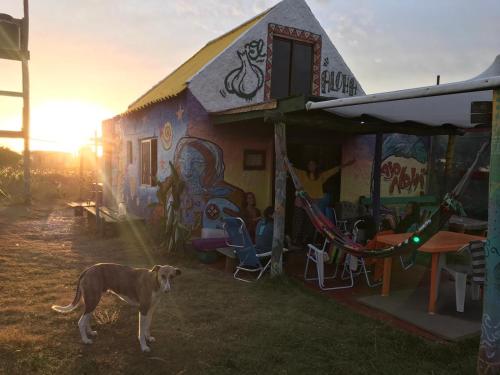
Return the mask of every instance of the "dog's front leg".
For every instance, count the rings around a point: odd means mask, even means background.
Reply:
[[[147,319],[147,315],[143,315],[140,311],[139,314],[139,326],[138,337],[142,352],[148,352],[151,350],[150,349],[146,342]]]

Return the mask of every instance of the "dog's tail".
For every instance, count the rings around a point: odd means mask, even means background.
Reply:
[[[76,292],[74,299],[71,304],[70,304],[66,306],[53,305],[51,308],[56,311],[62,313],[67,313],[71,312],[77,308],[80,302],[82,296],[80,284],[82,278],[86,271],[84,271],[80,276],[77,283]]]

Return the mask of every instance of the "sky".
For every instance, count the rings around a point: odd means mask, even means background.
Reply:
[[[90,138],[103,120],[124,111],[128,105],[181,64],[209,41],[277,3],[272,0],[30,0],[30,66],[32,125],[32,148],[75,151]],[[486,69],[500,52],[500,0],[349,0],[309,0],[308,4],[367,93],[372,93],[434,84],[439,73],[442,83],[472,78]],[[21,99],[0,97],[0,129],[20,130]],[[20,62],[0,61],[0,90],[21,90],[21,73]],[[0,12],[22,18],[22,0],[0,0]],[[0,143],[21,150],[23,145],[0,138]]]

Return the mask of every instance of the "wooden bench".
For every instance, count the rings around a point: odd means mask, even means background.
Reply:
[[[399,208],[403,207],[409,203],[414,202],[419,203],[420,207],[432,211],[438,207],[440,202],[436,196],[430,195],[423,195],[419,196],[415,196],[393,197],[381,197],[381,205],[386,206],[391,206]],[[372,201],[371,197],[362,197],[359,199],[359,203],[366,206],[372,206]]]
[[[436,206],[439,204],[438,200],[436,196],[428,195],[422,195],[420,196],[414,196],[392,197],[381,197],[381,204],[389,206],[402,206],[407,204],[411,202],[415,202],[420,204],[422,206]],[[360,204],[365,205],[372,206],[372,201],[371,197],[361,197],[359,201]]]
[[[226,257],[225,266],[225,271],[233,273],[236,267],[237,262],[237,258],[236,255],[231,247],[224,247],[222,248],[217,248],[216,251],[220,253]]]
[[[96,230],[102,235],[106,235],[106,230],[112,225],[122,223],[142,222],[143,219],[133,214],[129,213],[127,215],[121,216],[118,215],[118,211],[104,206],[98,207],[98,216],[97,213],[97,208],[94,206],[88,206],[83,208],[87,213],[88,220],[94,219],[96,223]]]
[[[68,201],[67,206],[74,209],[74,215],[77,216],[83,216],[84,208],[87,207],[91,207],[95,206],[95,202],[91,201],[78,202],[76,201],[74,202],[69,202]]]

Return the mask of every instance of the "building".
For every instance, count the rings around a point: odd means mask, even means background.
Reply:
[[[209,43],[173,72],[130,105],[126,112],[103,122],[104,160],[106,181],[105,204],[111,206],[125,205],[130,212],[147,218],[151,213],[151,203],[156,202],[157,180],[162,181],[171,173],[169,162],[174,165],[187,185],[181,200],[182,221],[196,237],[202,228],[219,228],[223,215],[239,215],[245,203],[245,192],[253,192],[261,209],[273,203],[274,194],[274,131],[267,114],[285,113],[291,125],[287,127],[286,143],[289,157],[296,167],[305,168],[309,159],[320,159],[323,170],[337,165],[343,160],[355,159],[356,163],[328,181],[324,188],[338,200],[357,202],[361,196],[370,196],[375,142],[374,130],[367,124],[364,128],[339,117],[326,117],[326,114],[303,117],[305,99],[321,100],[364,95],[362,87],[304,0],[284,0],[275,6]],[[427,189],[430,137],[416,134],[390,134],[385,136],[381,169],[382,177],[381,196],[415,196],[425,194]],[[288,190],[287,206],[293,205],[293,191]],[[338,125],[334,132],[326,126],[332,121]]]

